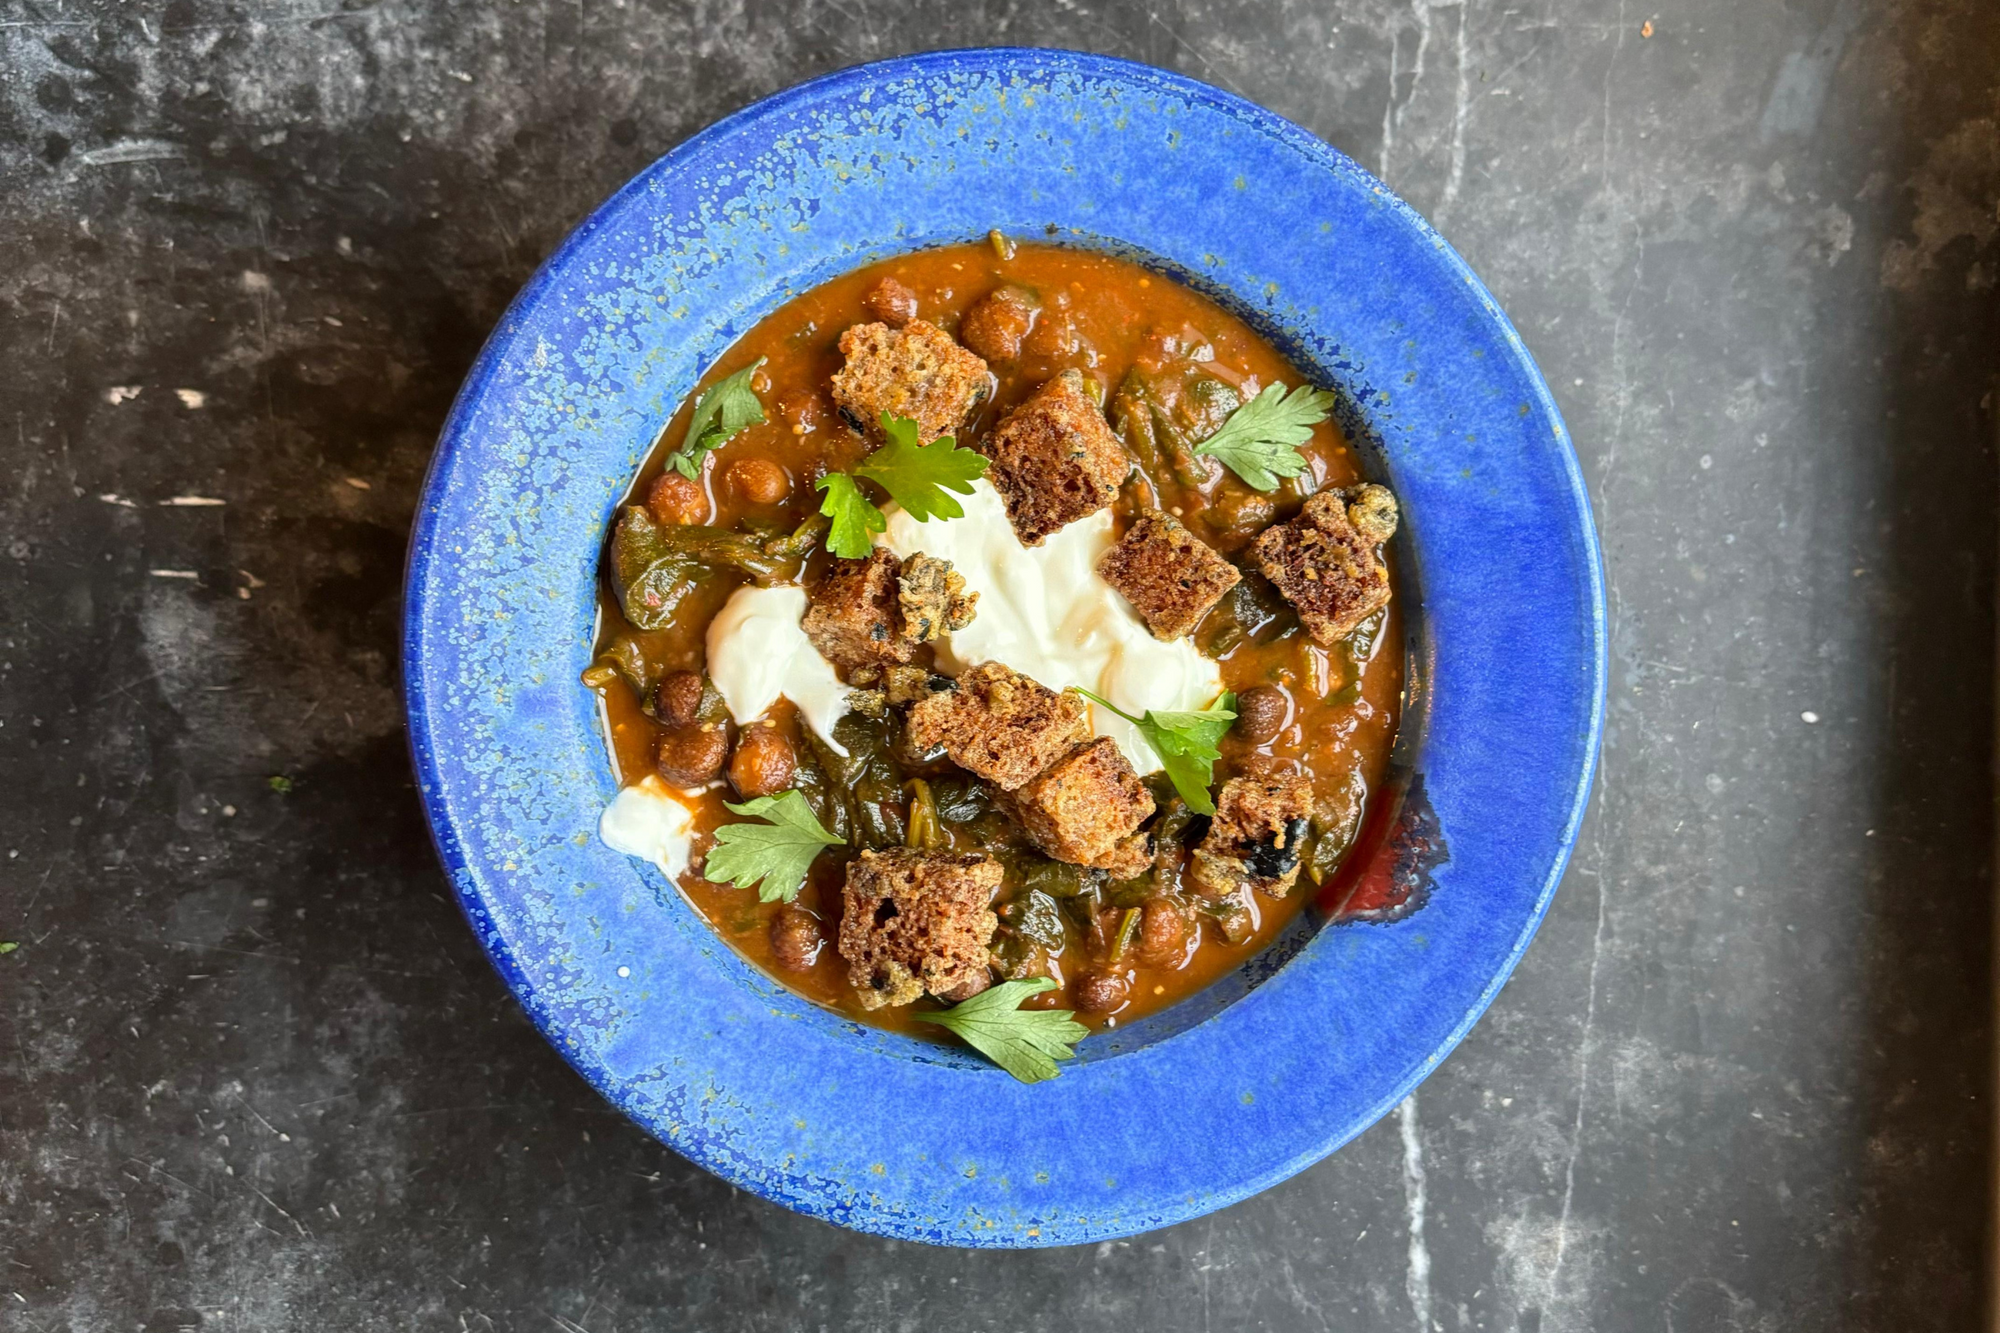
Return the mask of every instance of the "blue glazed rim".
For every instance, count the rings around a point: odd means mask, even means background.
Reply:
[[[521,291],[477,360],[448,418],[423,491],[408,563],[403,666],[415,770],[440,856],[481,944],[541,1032],[601,1094],[678,1152],[744,1189],[837,1224],[924,1243],[1051,1246],[1127,1235],[1198,1216],[1266,1188],[1325,1156],[1387,1112],[1458,1043],[1510,974],[1552,899],[1587,803],[1601,729],[1606,665],[1601,561],[1583,482],[1553,399],[1511,324],[1469,268],[1421,218],[1350,160],[1279,116],[1191,79],[1126,61],[1062,51],[999,48],[926,54],[842,70],[777,94],[709,127],[658,161],[583,221]],[[605,521],[674,406],[728,344],[788,296],[880,255],[984,234],[988,227],[1135,252],[1226,300],[1335,389],[1365,460],[1403,496],[1407,524],[1398,541],[1411,684],[1398,753],[1412,797],[1362,867],[1430,899],[1402,921],[1299,930],[1278,952],[1144,1025],[1087,1041],[1059,1079],[1029,1088],[960,1053],[855,1025],[803,1002],[745,964],[658,874],[598,845],[594,818],[616,786],[577,673],[588,663],[595,568]]]

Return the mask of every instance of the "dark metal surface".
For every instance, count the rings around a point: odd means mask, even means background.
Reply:
[[[1987,943],[1995,473],[1989,444],[2000,248],[2000,12],[1971,0],[1707,0],[1653,12],[1605,0],[917,3],[223,4],[0,3],[0,942],[0,1162],[0,1328],[13,1329],[1300,1329],[1945,1329],[1973,1321],[1986,1182]],[[1599,509],[1614,616],[1613,696],[1599,803],[1550,922],[1487,1020],[1399,1114],[1303,1177],[1213,1218],[1125,1243],[1035,1254],[930,1251],[846,1234],[740,1195],[689,1167],[598,1104],[516,1013],[443,894],[408,781],[393,671],[402,551],[415,489],[452,391],[502,304],[567,227],[649,158],[713,118],[808,74],[905,49],[990,42],[1069,44],[1171,65],[1269,104],[1350,151],[1432,216],[1505,302],[1563,401]]]

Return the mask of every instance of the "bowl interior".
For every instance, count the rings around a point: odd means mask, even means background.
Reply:
[[[1034,1245],[1125,1234],[1206,1211],[1292,1173],[1375,1120],[1457,1041],[1511,969],[1553,891],[1587,792],[1602,695],[1602,600],[1588,511],[1555,407],[1503,314],[1440,239],[1359,168],[1270,114],[1175,75],[1068,52],[987,51],[926,56],[846,72],[788,91],[702,133],[633,181],[573,234],[512,306],[466,383],[434,461],[412,547],[404,665],[419,779],[444,861],[493,961],[551,1040],[606,1096],[677,1149],[742,1186],[818,1216],[886,1234],[949,1243]],[[1425,795],[1422,839],[1397,826],[1363,853],[1380,878],[1422,876],[1431,905],[1397,923],[1317,931],[1309,920],[1232,976],[1150,1019],[1087,1041],[1059,1080],[1027,1088],[965,1053],[862,1026],[800,1000],[731,951],[659,874],[597,844],[595,818],[616,787],[580,673],[590,660],[595,569],[604,527],[644,454],[704,368],[748,328],[793,295],[872,259],[993,229],[1119,249],[1182,277],[1232,306],[1340,395],[1343,426],[1405,506],[1397,547],[1408,687],[1397,761]]]

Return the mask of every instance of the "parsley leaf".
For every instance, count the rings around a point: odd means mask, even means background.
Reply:
[[[1298,476],[1307,466],[1296,448],[1310,438],[1312,426],[1326,418],[1336,398],[1332,392],[1301,385],[1288,394],[1283,383],[1274,383],[1230,414],[1221,427],[1195,448],[1195,454],[1218,458],[1250,486],[1261,492],[1275,491],[1280,479]]]
[[[832,520],[826,547],[835,556],[852,559],[867,556],[872,546],[871,535],[886,530],[886,519],[879,508],[867,499],[851,476],[838,472],[821,477],[815,486],[826,493],[819,512]]]
[[[973,451],[957,447],[952,436],[942,436],[929,445],[920,444],[916,421],[883,413],[881,422],[889,443],[870,453],[852,475],[832,472],[814,484],[826,494],[819,511],[833,521],[827,544],[829,552],[844,558],[860,558],[870,553],[872,535],[886,530],[886,516],[860,489],[854,476],[866,477],[882,486],[896,502],[919,521],[963,516],[963,507],[947,493],[972,494],[972,482],[985,473],[988,460]]]
[[[715,830],[716,845],[708,856],[702,874],[713,883],[730,883],[739,888],[759,887],[760,902],[791,901],[796,897],[816,856],[826,846],[842,844],[845,840],[826,831],[814,815],[804,796],[794,789],[775,796],[763,796],[741,805],[724,802],[731,813],[768,820],[766,824],[729,824]]]
[[[750,385],[751,379],[765,361],[761,356],[757,361],[714,384],[697,398],[682,448],[668,459],[668,466],[689,479],[698,479],[705,456],[748,426],[763,423],[765,415],[761,402]]]
[[[964,508],[945,491],[972,494],[972,482],[986,473],[987,459],[971,450],[957,447],[953,436],[942,436],[927,446],[919,441],[917,424],[913,419],[894,417],[885,411],[880,420],[889,443],[871,453],[854,472],[877,482],[918,521],[928,521],[931,517],[959,518]]]
[[[1059,1072],[1056,1062],[1073,1057],[1072,1045],[1088,1035],[1089,1029],[1073,1020],[1073,1010],[1023,1010],[1018,1007],[1027,997],[1056,988],[1056,983],[1046,976],[1003,982],[944,1011],[913,1014],[917,1020],[944,1026],[1019,1080],[1030,1084],[1055,1077]]]
[[[1159,753],[1168,776],[1178,792],[1194,812],[1213,816],[1215,808],[1208,789],[1213,780],[1213,764],[1220,757],[1219,742],[1236,717],[1234,693],[1225,692],[1206,710],[1148,710],[1143,718],[1135,717],[1088,690],[1073,686],[1081,694],[1138,727],[1148,743]]]

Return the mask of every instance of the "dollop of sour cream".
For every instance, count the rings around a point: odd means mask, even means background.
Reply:
[[[621,789],[600,816],[599,839],[613,850],[652,862],[674,879],[690,867],[693,813],[657,775],[648,775],[636,784]]]
[[[1128,602],[1096,573],[1098,560],[1114,541],[1113,517],[1107,508],[1070,524],[1035,547],[1024,546],[1016,536],[997,490],[982,478],[962,501],[964,517],[919,522],[900,509],[886,508],[887,530],[876,539],[901,559],[920,551],[950,562],[979,596],[973,621],[938,646],[939,668],[951,674],[987,661],[998,661],[1058,692],[1074,686],[1086,687],[1137,717],[1149,710],[1206,709],[1221,691],[1220,669],[1184,639],[1166,643],[1154,638]],[[1163,764],[1135,727],[1105,709],[1092,706],[1094,730],[1113,739],[1141,774],[1157,771]]]
[[[833,726],[848,709],[848,688],[803,632],[800,624],[807,608],[807,594],[801,586],[746,587],[734,593],[710,624],[705,638],[709,677],[739,725],[763,717],[780,697],[790,700],[808,724],[837,753],[845,755],[847,751],[832,739]]]

